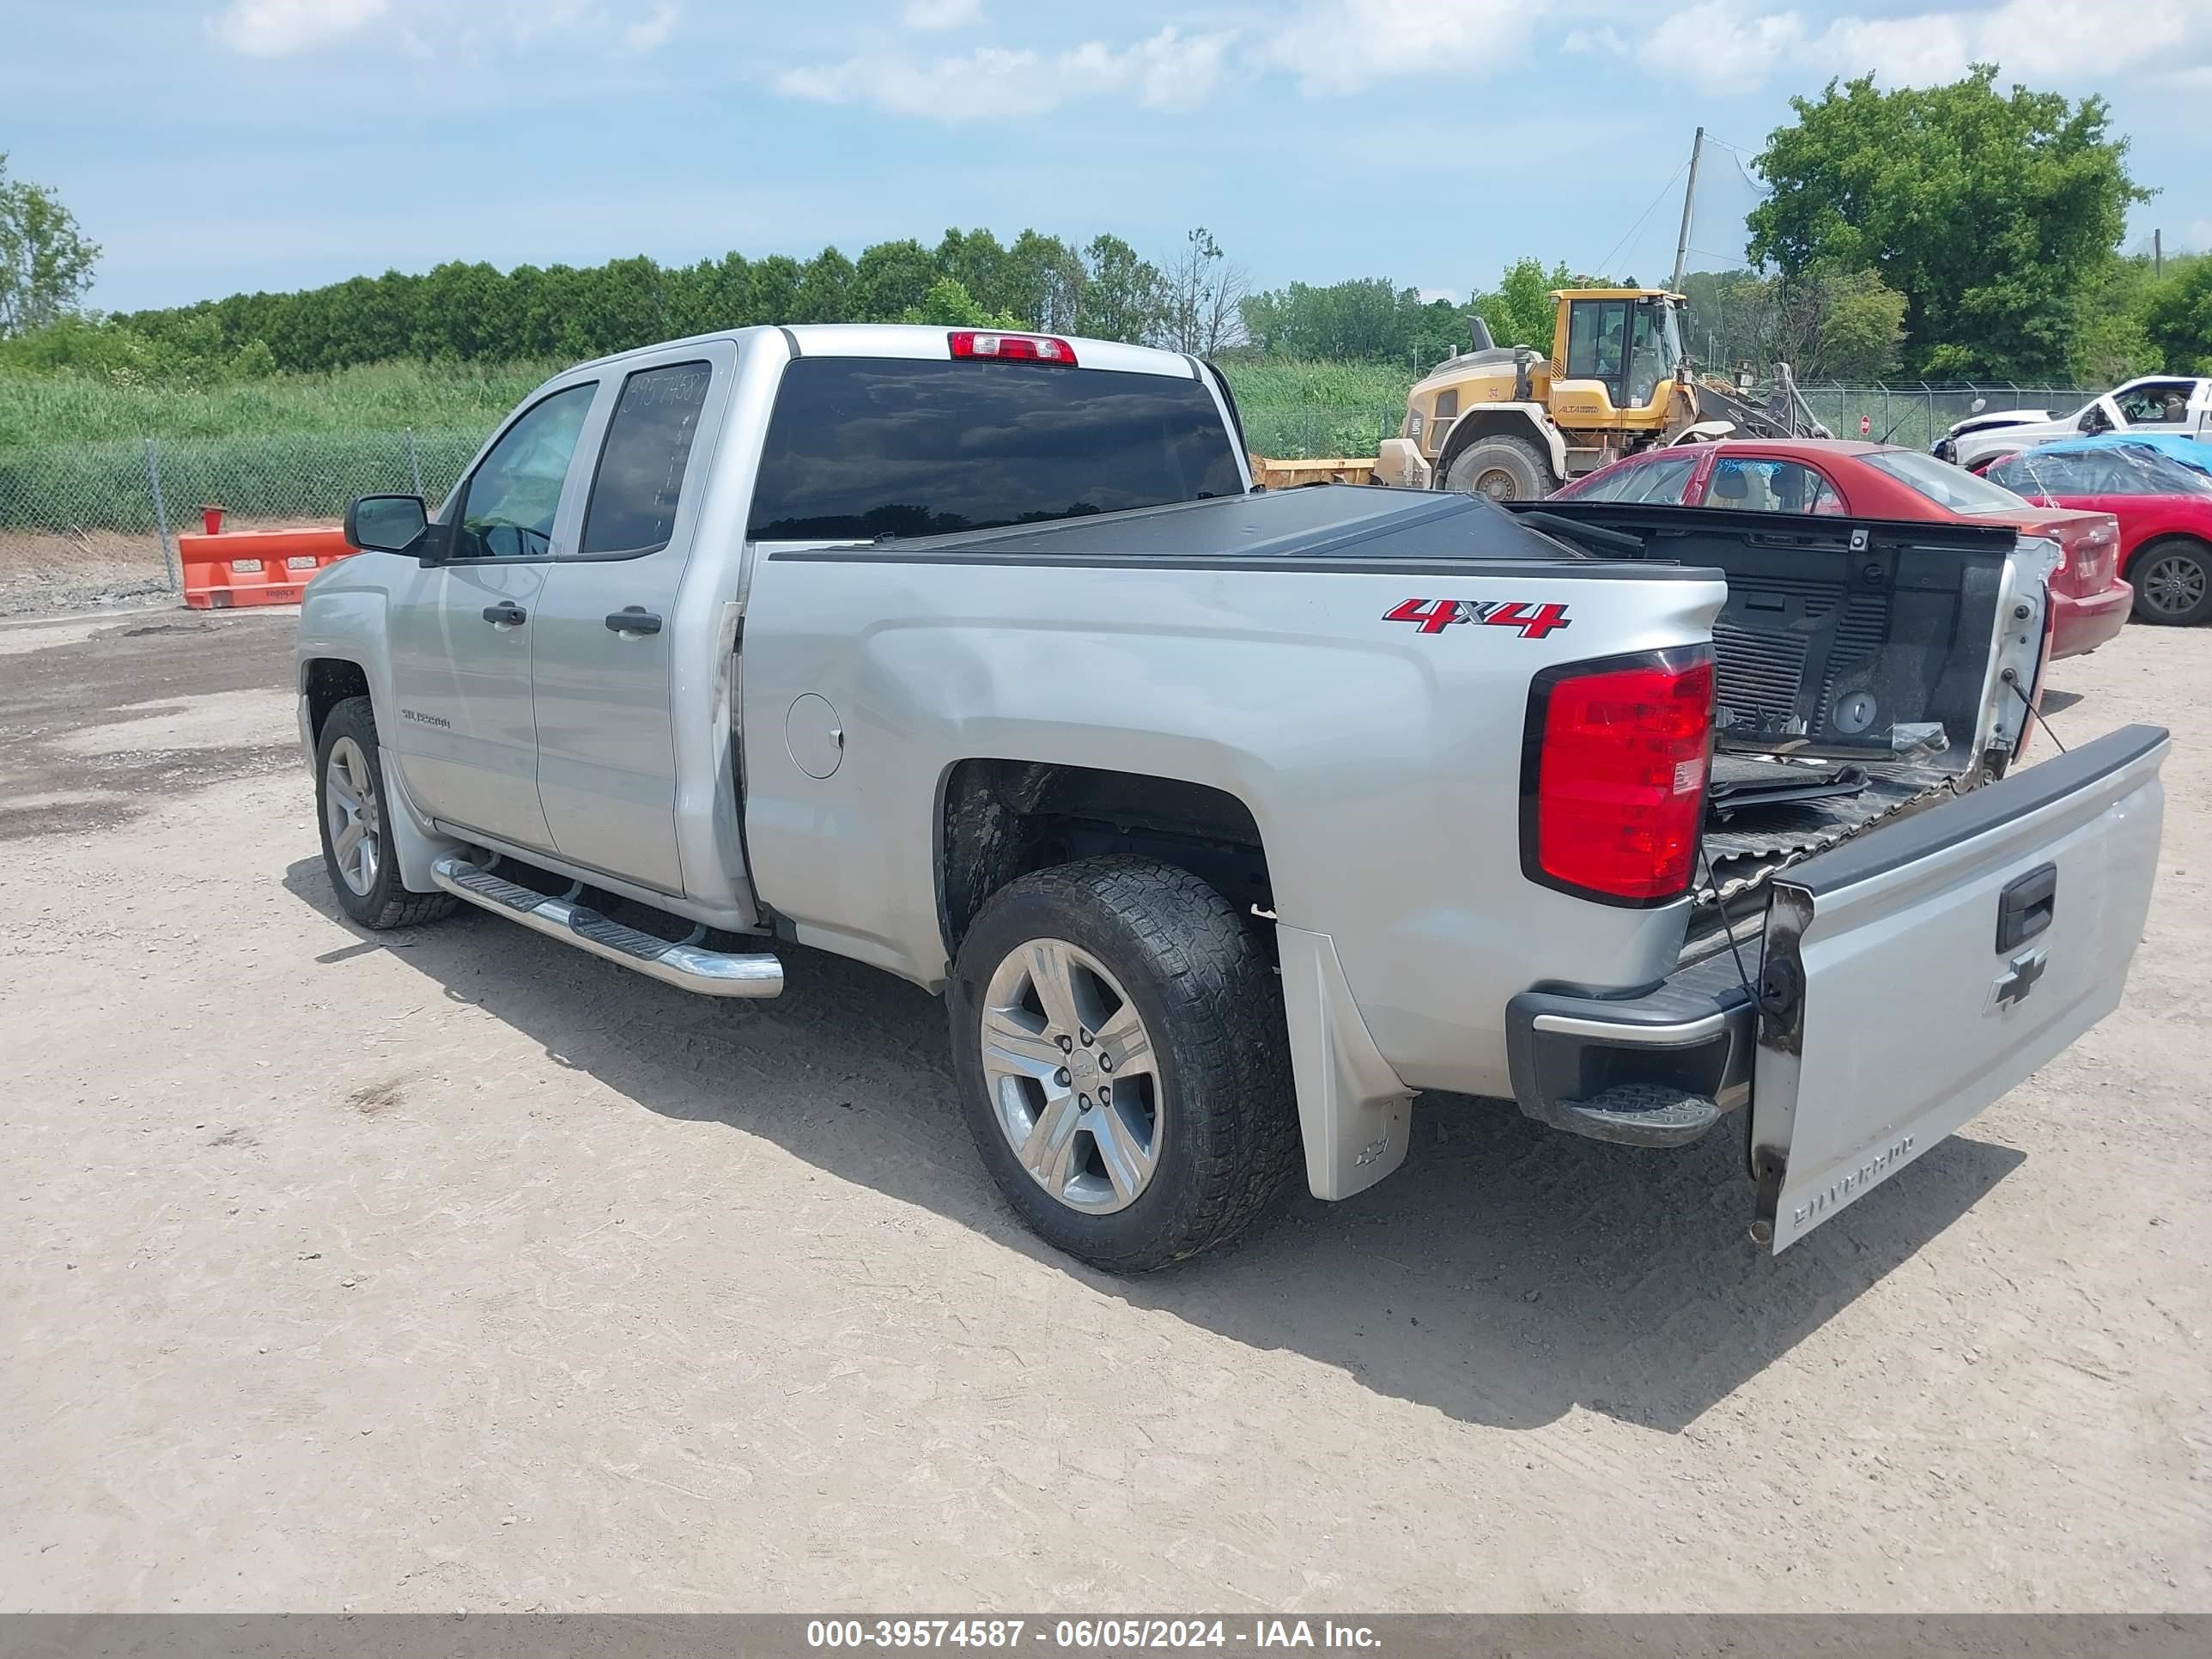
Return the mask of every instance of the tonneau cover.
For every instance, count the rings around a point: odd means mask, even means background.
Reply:
[[[1674,580],[1713,573],[1601,558],[1514,519],[1483,496],[1327,484],[932,537],[877,542],[866,548],[872,561],[908,550],[933,562],[1115,563],[1131,562],[1239,565],[1255,561],[1340,562],[1360,568],[1397,563],[1541,566],[1545,574],[1609,578]],[[809,558],[836,557],[836,548],[808,550]]]

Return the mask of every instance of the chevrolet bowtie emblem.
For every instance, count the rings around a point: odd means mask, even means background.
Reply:
[[[2048,951],[2036,951],[2014,958],[2004,973],[1998,976],[1994,984],[1990,1005],[1991,1009],[2003,1010],[2016,1006],[2025,1000],[2049,967]]]

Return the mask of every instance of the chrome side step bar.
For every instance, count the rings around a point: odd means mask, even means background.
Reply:
[[[437,859],[431,872],[437,886],[467,902],[518,921],[537,932],[687,991],[714,997],[771,998],[780,994],[784,984],[781,962],[773,954],[732,954],[708,950],[690,942],[673,943],[608,919],[568,897],[550,896],[501,877],[455,854]]]

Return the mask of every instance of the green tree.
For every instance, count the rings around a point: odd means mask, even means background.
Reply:
[[[100,247],[82,236],[72,215],[50,189],[26,180],[10,179],[7,171],[7,154],[0,151],[0,338],[43,327],[73,312],[91,284]]]
[[[2082,294],[2079,322],[2069,362],[2070,378],[2078,385],[2106,386],[2162,367],[2163,354],[2148,336],[2144,316],[2156,283],[2149,257],[2112,258]]]
[[[1006,308],[1009,255],[989,230],[979,228],[964,234],[957,228],[947,228],[932,258],[938,273],[959,283],[977,304],[997,309]]]
[[[1146,343],[1160,329],[1166,304],[1164,280],[1157,267],[1140,258],[1128,243],[1111,234],[1100,234],[1084,250],[1085,276],[1078,305],[1075,331],[1086,336],[1137,343]]]
[[[759,320],[774,323],[794,322],[829,324],[862,319],[855,292],[860,285],[854,264],[834,246],[826,248],[804,266],[794,295],[787,309],[776,314],[762,317]]]
[[[1950,86],[1881,91],[1871,76],[1827,87],[1819,100],[1792,99],[1796,123],[1772,132],[1757,165],[1773,191],[1748,215],[1751,257],[1776,263],[1786,276],[1871,270],[1905,298],[1904,356],[1912,372],[1929,377],[1972,374],[2021,379],[2063,372],[2081,321],[2082,292],[2101,272],[2121,234],[2130,204],[2148,198],[2126,170],[2126,140],[2110,136],[2108,106],[2094,95],[2078,102],[2016,86],[2006,95],[1995,89],[1996,66],[1982,64]]]
[[[866,249],[857,262],[851,287],[850,320],[866,322],[893,320],[925,301],[933,283],[942,275],[931,252],[912,239],[874,245]]]
[[[1550,296],[1553,291],[1575,285],[1564,262],[1547,270],[1533,257],[1522,257],[1504,269],[1496,289],[1476,293],[1468,309],[1482,318],[1497,345],[1530,347],[1548,357],[1554,342],[1555,306]]]
[[[2212,255],[2190,259],[2178,270],[2153,284],[2144,297],[2141,319],[2144,333],[2163,359],[2163,368],[2172,372],[2212,374]]]
[[[1243,303],[1243,314],[1246,334],[1262,354],[1307,360],[1351,360],[1412,364],[1419,338],[1434,331],[1431,314],[1413,289],[1399,289],[1388,278],[1353,279],[1322,287],[1294,283],[1284,289],[1253,295]]]
[[[1019,331],[1025,327],[1022,320],[1007,313],[990,311],[971,295],[963,283],[951,276],[941,276],[933,283],[921,304],[907,307],[897,320],[909,324],[945,327],[997,329]]]
[[[1066,241],[1026,229],[1006,252],[995,296],[979,296],[1018,317],[1031,329],[1058,333],[1074,332],[1087,273],[1082,257]]]

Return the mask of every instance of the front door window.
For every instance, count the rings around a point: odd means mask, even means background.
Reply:
[[[598,386],[594,381],[566,388],[540,401],[514,422],[483,460],[467,483],[456,518],[451,556],[453,561],[545,558],[551,554],[551,536],[565,479]]]

